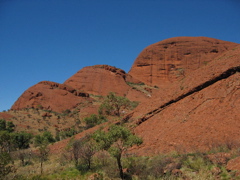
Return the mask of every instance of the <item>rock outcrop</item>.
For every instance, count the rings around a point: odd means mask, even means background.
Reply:
[[[11,109],[16,110],[22,109],[25,108],[41,108],[58,112],[61,112],[67,109],[71,109],[75,107],[80,103],[87,100],[91,100],[88,93],[84,93],[66,85],[48,81],[42,81],[26,90],[19,98],[14,104]]]
[[[191,72],[207,64],[222,53],[235,47],[238,44],[234,43],[205,37],[177,37],[164,40],[146,47],[139,55],[135,61],[129,73],[132,76],[148,85],[155,86],[163,87],[167,84],[172,83],[189,75],[191,75]]]
[[[175,150],[185,151],[206,150],[211,148],[217,145],[229,143],[237,141],[240,137],[240,126],[237,126],[240,122],[239,114],[240,110],[240,45],[215,58],[206,65],[191,72],[192,76],[186,77],[180,81],[176,81],[163,89],[160,89],[151,101],[137,107],[132,117],[137,125],[134,132],[143,137],[143,145],[137,152],[141,154],[157,154],[161,152],[167,152]],[[141,119],[137,117],[142,116]]]
[[[121,96],[125,96],[131,100],[134,101],[141,101],[147,99],[147,95],[134,89],[130,86],[129,87],[128,83],[140,83],[142,82],[135,79],[124,71],[118,68],[106,65],[94,65],[96,66],[91,66],[83,68],[67,80],[64,83],[64,84],[72,87],[81,91],[87,92],[87,93],[95,95],[100,95],[105,96],[110,92],[114,92],[118,95]]]
[[[129,112],[123,119],[126,123],[132,123],[130,125],[135,133],[143,138],[143,143],[139,148],[135,147],[131,149],[135,153],[141,155],[158,154],[164,152],[177,151],[188,152],[198,150],[207,150],[217,145],[238,141],[240,137],[240,120],[239,116],[240,108],[240,45],[238,44],[205,37],[180,37],[178,38],[171,38],[151,45],[141,52],[128,74],[122,70],[111,66],[103,65],[99,65],[83,68],[67,80],[62,84],[45,81],[39,83],[28,89],[13,105],[12,109],[19,109],[29,107],[41,107],[59,112],[76,107],[80,103],[86,101],[92,101],[88,94],[99,95],[106,95],[111,91],[119,95],[128,97],[130,100],[143,101],[133,112]],[[81,113],[96,110],[94,109],[82,109]],[[93,127],[89,132],[97,129],[99,127]],[[84,132],[75,137],[80,137],[87,132]],[[145,83],[149,86],[140,86]],[[60,147],[64,147],[63,143]]]
[[[110,92],[115,92],[119,95],[124,96],[122,95],[126,94],[130,87],[125,83],[126,74],[124,71],[110,66],[102,65],[103,66],[99,65],[95,66],[92,66],[83,68],[63,83],[65,84],[79,90],[90,93],[90,94],[99,95],[106,95]]]
[[[77,107],[79,103],[88,100],[92,101],[89,94],[96,95],[100,95],[104,96],[111,92],[115,92],[117,95],[126,97],[133,101],[141,101],[145,100],[149,98],[148,94],[152,93],[147,91],[143,92],[138,90],[127,84],[130,83],[135,84],[142,83],[135,79],[124,71],[118,68],[106,65],[97,65],[95,66],[85,67],[78,72],[67,80],[62,84],[57,83],[48,81],[43,81],[31,87],[22,94],[19,98],[14,104],[11,109],[16,110],[27,108],[41,108],[58,112],[61,112],[67,109],[71,109]],[[84,110],[88,112],[88,109]]]

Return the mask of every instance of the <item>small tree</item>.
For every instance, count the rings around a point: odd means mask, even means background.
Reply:
[[[25,132],[14,132],[15,125],[10,121],[6,122],[5,120],[0,120],[0,152],[1,158],[0,162],[2,162],[0,165],[0,169],[4,169],[0,173],[1,174],[3,175],[7,173],[7,172],[11,172],[13,170],[12,165],[9,165],[10,162],[13,162],[11,158],[10,153],[11,151],[18,150],[18,152],[20,152],[20,150],[29,148],[31,139],[33,135]],[[23,153],[19,153],[19,157],[21,159],[22,163],[23,165],[24,163],[24,159],[25,157]]]
[[[101,130],[96,131],[93,135],[94,140],[98,143],[100,149],[105,150],[107,150],[110,154],[112,156],[116,159],[119,171],[119,176],[120,174],[121,179],[124,179],[123,167],[122,166],[122,161],[121,161],[123,153],[127,150],[127,148],[131,147],[134,145],[139,145],[142,143],[142,139],[133,134],[130,130],[125,127],[116,125],[114,125],[110,127],[108,132]]]
[[[18,150],[17,153],[18,151],[18,156],[21,161],[23,167],[25,164],[25,158],[29,157],[29,155],[30,154],[26,153],[25,149],[29,148],[30,146],[31,141],[33,137],[33,135],[29,133],[23,132],[16,132],[12,133],[13,142],[14,144],[14,148]]]
[[[2,119],[0,119],[0,131],[6,131],[10,133],[14,131],[15,126],[12,121],[7,121],[6,123],[6,120]]]
[[[11,133],[12,132],[14,131],[15,127],[15,126],[12,121],[8,121],[6,125],[6,130]]]
[[[33,138],[33,135],[29,133],[23,132],[16,132],[18,133],[13,133],[13,138],[14,144],[17,149],[26,149],[30,147],[30,143],[32,138]]]
[[[21,162],[21,165],[24,166],[28,163],[30,163],[30,158],[32,158],[32,150],[30,149],[21,149],[17,151],[17,154],[16,154]]]
[[[11,149],[13,148],[12,137],[11,133],[10,133],[6,131],[0,131],[0,152],[5,152],[10,153]]]
[[[48,144],[46,143],[44,143],[40,145],[39,148],[39,156],[38,156],[40,161],[41,175],[43,172],[43,162],[48,160],[49,151],[50,151],[48,147]]]
[[[46,131],[41,135],[36,135],[34,140],[34,144],[37,146],[42,145],[40,144],[45,143],[49,144],[50,143],[54,143],[56,141],[51,133],[52,132]]]
[[[0,131],[5,131],[6,129],[6,121],[4,119],[0,119]]]
[[[41,174],[43,173],[43,162],[47,160],[48,158],[49,153],[50,151],[48,147],[48,146],[50,142],[48,138],[49,138],[48,136],[43,134],[42,136],[39,135],[35,136],[35,140],[34,142],[36,147],[38,147],[38,151],[39,151],[38,157],[40,162]]]
[[[3,119],[0,119],[0,179],[4,179],[5,176],[10,173],[14,171],[14,169],[13,165],[10,165],[11,162],[13,162],[11,157],[10,155],[10,151],[14,149],[13,138],[12,128],[9,132],[8,126],[9,124],[9,123],[5,123],[7,122]],[[10,123],[10,125],[10,126],[14,124],[12,123]]]
[[[129,108],[131,105],[131,101],[124,97],[118,96],[115,93],[111,92],[105,97],[105,98],[102,104],[100,105],[99,110],[99,114],[103,114],[112,115],[120,116],[121,114],[121,110],[124,109]]]
[[[93,141],[89,135],[86,135],[86,136],[78,140],[75,140],[73,144],[73,153],[75,161],[76,168],[79,165],[78,160],[81,159],[84,161],[84,167],[86,167],[86,170],[91,170],[92,158],[96,152],[97,151],[95,142]]]
[[[54,143],[56,141],[51,133],[52,132],[46,131],[43,133],[43,137],[50,143]]]
[[[0,179],[4,179],[5,176],[12,172],[14,172],[14,169],[13,165],[8,164],[12,161],[10,154],[6,152],[0,152]]]
[[[12,165],[10,165],[10,162],[12,162],[12,159],[10,155],[10,152],[12,148],[12,141],[11,134],[5,130],[1,130],[0,133],[0,179],[2,179],[8,174],[12,172],[13,172],[14,169]]]

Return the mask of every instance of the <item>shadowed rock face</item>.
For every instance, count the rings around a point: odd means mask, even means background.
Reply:
[[[179,79],[181,79],[191,74],[191,72],[207,64],[211,61],[216,57],[220,55],[224,52],[235,47],[238,44],[234,43],[205,37],[177,37],[175,38],[170,38],[151,45],[144,49],[139,55],[135,61],[129,73],[130,75],[143,82],[147,84],[152,86],[156,85],[160,87],[173,82]]]
[[[19,98],[14,104],[11,109],[16,110],[22,109],[25,108],[41,108],[50,110],[58,112],[62,112],[62,111],[67,109],[71,109],[75,107],[80,103],[87,100],[92,100],[89,98],[89,94],[81,92],[66,85],[48,81],[43,81],[31,87],[22,94]]]

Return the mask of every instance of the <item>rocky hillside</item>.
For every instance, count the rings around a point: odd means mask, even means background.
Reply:
[[[240,46],[238,45],[232,49],[213,59],[207,64],[193,71],[190,76],[185,77],[159,90],[152,99],[143,105],[138,106],[134,113],[132,119],[137,125],[135,132],[144,138],[144,145],[139,149],[139,153],[147,154],[163,152],[174,150],[179,150],[190,151],[198,149],[208,149],[215,145],[224,144],[231,144],[239,141],[240,135],[239,117],[240,107]]]
[[[133,101],[137,101],[142,102],[138,107],[123,118],[133,130],[137,134],[143,138],[143,144],[137,149],[131,149],[136,153],[144,155],[153,154],[175,150],[180,151],[191,151],[197,149],[203,150],[208,149],[217,144],[232,143],[239,141],[240,137],[239,115],[240,109],[240,45],[238,44],[206,37],[179,37],[165,40],[149,46],[142,51],[135,61],[129,73],[127,73],[120,69],[106,65],[99,65],[83,68],[67,80],[62,84],[44,81],[37,84],[31,87],[22,94],[12,107],[12,110],[19,110],[31,107],[42,107],[43,109],[61,112],[67,109],[81,109],[81,113],[88,112],[96,112],[97,104],[93,97],[100,96],[105,96],[111,91],[128,98]],[[54,150],[64,146],[66,142],[62,143],[58,142]],[[89,102],[90,106],[80,106],[85,102]],[[80,133],[77,137],[82,137]]]

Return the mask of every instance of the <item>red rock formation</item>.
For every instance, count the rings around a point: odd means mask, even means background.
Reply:
[[[232,159],[229,161],[228,161],[226,169],[229,171],[237,171],[236,175],[237,174],[239,177],[240,173],[240,157],[235,157],[237,158]]]
[[[135,129],[135,133],[143,137],[143,144],[141,148],[136,151],[140,154],[156,154],[162,152],[168,152],[173,150],[186,151],[205,150],[221,144],[229,143],[229,141],[237,141],[240,137],[240,117],[239,119],[240,106],[240,45],[228,51],[221,56],[217,57],[207,64],[192,72],[192,76],[188,76],[182,81],[177,81],[164,89],[160,89],[154,98],[150,101],[140,105],[134,112],[132,119],[137,119],[137,117],[142,116],[137,123],[138,125]]]
[[[89,98],[89,94],[85,93],[84,93],[66,85],[48,81],[43,81],[31,87],[22,94],[19,98],[14,104],[11,109],[16,110],[33,107],[36,108],[41,108],[50,110],[58,112],[62,112],[62,111],[67,109],[71,109],[75,107],[80,103],[87,100],[92,100]]]
[[[184,58],[179,59],[179,65],[175,64],[177,68],[186,67],[186,74],[180,74],[179,78],[171,75],[163,76],[154,75],[156,84],[159,85],[157,79],[164,84],[150,99],[139,105],[135,110],[124,117],[122,121],[133,123],[132,127],[135,133],[143,138],[143,144],[139,147],[135,147],[130,150],[140,155],[149,155],[176,150],[182,152],[187,152],[199,150],[206,150],[221,144],[230,143],[239,140],[240,136],[240,120],[239,116],[240,108],[240,45],[233,43],[201,37],[202,38],[174,38],[161,42],[159,46],[165,46],[167,50],[176,45],[175,49],[179,50]],[[126,73],[120,72],[116,74],[114,72],[104,69],[98,69],[93,72],[94,67],[89,67],[83,71],[79,71],[73,79],[72,83],[77,86],[73,88],[86,88],[87,92],[93,80],[95,86],[99,82],[93,78],[105,74],[107,78],[111,79],[112,81],[106,79],[107,82],[102,81],[107,87],[110,82],[116,81],[117,77],[122,81],[117,85],[122,85],[127,77]],[[141,60],[137,59],[130,73],[133,77],[145,82],[151,82],[147,78],[151,77],[149,73],[149,59]],[[83,79],[87,79],[84,87],[77,87],[78,83],[82,85]],[[153,65],[153,69],[159,67],[156,60]],[[197,54],[205,59],[196,60]],[[85,132],[78,134],[78,137],[82,137]],[[93,74],[90,80],[87,74]],[[136,91],[132,91],[132,96],[136,95]],[[137,66],[140,64],[146,64],[146,66]],[[59,151],[59,146],[54,147]],[[93,93],[103,92],[99,90]],[[184,55],[185,52],[192,53]],[[157,48],[157,44],[152,45]],[[213,51],[213,47],[218,49]],[[62,149],[65,144],[61,144]],[[96,130],[96,127],[90,130]],[[137,71],[141,70],[141,74]],[[191,71],[191,76],[188,75]],[[199,51],[199,54],[195,53]],[[96,87],[91,89],[97,89]]]
[[[97,95],[101,95],[105,96],[110,92],[114,92],[118,95],[121,96],[125,96],[131,100],[136,101],[140,101],[146,99],[147,99],[147,95],[145,95],[145,94],[135,90],[126,83],[128,82],[139,83],[141,82],[135,79],[131,76],[125,73],[125,71],[121,70],[121,69],[106,65],[97,65],[95,66],[85,67],[79,71],[67,80],[64,83],[64,84],[72,87],[81,91],[88,92],[86,93]]]
[[[169,83],[171,83],[188,75],[191,75],[191,72],[207,64],[216,57],[227,50],[234,48],[238,44],[234,43],[205,37],[177,37],[164,40],[146,47],[139,55],[135,61],[129,73],[132,76],[146,84],[154,86],[155,85],[161,87]]]
[[[125,82],[126,73],[122,70],[110,66],[102,65],[104,66],[98,65],[96,66],[86,67],[82,69],[75,74],[63,83],[65,84],[79,90],[90,93],[90,94],[99,95],[106,95],[110,92],[115,92],[119,95],[123,96],[129,89],[130,88]]]
[[[36,107],[40,105],[47,109],[51,109],[55,111],[60,111],[73,108],[79,103],[88,99],[88,94],[105,95],[111,91],[115,92],[119,95],[124,95],[130,98],[140,99],[140,97],[145,97],[145,102],[140,104],[136,109],[124,118],[125,122],[133,123],[135,133],[143,138],[143,144],[138,148],[133,148],[132,151],[141,155],[156,154],[175,150],[184,152],[185,151],[205,150],[215,146],[217,144],[223,144],[227,142],[239,140],[240,136],[240,120],[239,116],[240,108],[240,45],[210,38],[201,37],[193,38],[182,37],[178,38],[173,38],[159,42],[148,47],[139,55],[132,68],[129,75],[122,70],[106,65],[101,65],[84,68],[71,77],[63,84],[48,82],[44,81],[28,89],[18,100],[11,109],[19,109],[27,107]],[[129,86],[127,82],[139,83],[140,81],[153,85],[159,86],[158,92],[155,88],[151,99],[141,92]],[[66,145],[64,141],[52,146],[53,150],[58,150]],[[87,132],[94,132],[98,127],[93,128],[76,136],[76,138],[80,138]],[[145,90],[152,91],[148,86]],[[89,109],[92,113],[95,109]],[[82,109],[83,113],[88,110]],[[87,93],[78,93],[83,91]]]
[[[89,97],[89,93],[96,95],[106,95],[110,92],[114,92],[121,96],[125,96],[133,101],[141,101],[149,98],[146,93],[138,91],[127,84],[127,82],[140,83],[122,70],[111,66],[103,65],[95,65],[97,66],[88,67],[84,68],[74,75],[63,84],[47,81],[43,81],[33,86],[24,92],[14,104],[11,109],[15,110],[34,107],[35,108],[42,108],[55,111],[60,112],[67,109],[71,109],[75,107],[80,103],[86,100],[90,100]]]

